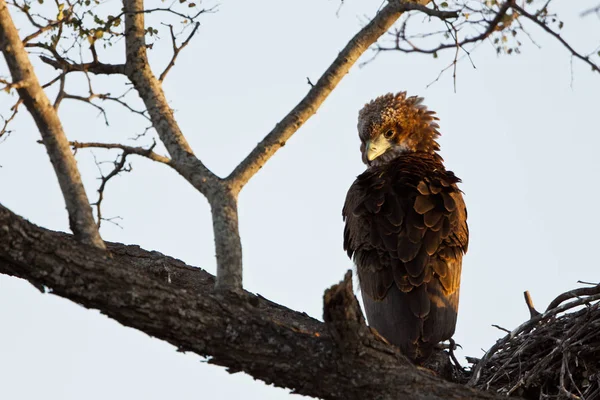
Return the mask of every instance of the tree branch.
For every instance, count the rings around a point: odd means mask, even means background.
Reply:
[[[34,119],[40,132],[59,182],[69,216],[70,227],[77,239],[84,243],[104,249],[104,244],[99,234],[74,156],[69,148],[69,144],[56,111],[40,85],[16,28],[9,13],[5,0],[0,0],[0,45],[12,76],[13,82],[22,83],[17,90],[24,104]]]
[[[73,149],[92,148],[113,149],[119,149],[124,151],[125,153],[138,155],[149,159],[153,161],[159,162],[167,165],[172,166],[172,162],[169,158],[153,152],[153,146],[147,149],[140,147],[136,147],[124,145],[116,143],[87,142],[71,141],[69,144]]]
[[[600,14],[600,5],[598,5],[596,6],[591,8],[584,11],[580,14],[581,17],[585,17],[592,14],[597,13],[595,14]]]
[[[391,1],[362,29],[352,38],[306,95],[275,127],[228,176],[227,181],[231,182],[233,189],[238,192],[265,164],[310,117],[314,114],[329,95],[359,58],[380,36],[386,32],[405,11],[415,9],[419,6],[415,2],[397,1]],[[426,4],[430,1],[419,1]]]
[[[66,73],[75,72],[90,72],[96,74],[104,74],[108,75],[113,74],[124,74],[124,65],[118,64],[107,64],[99,62],[81,63],[72,63],[61,57],[57,53],[52,55],[56,58],[54,59],[40,55],[40,60],[58,70],[62,70]],[[46,48],[46,46],[39,46],[39,44],[32,44],[27,47],[41,47]]]
[[[100,173],[100,177],[101,183],[97,191],[98,193],[98,198],[96,202],[91,205],[96,206],[97,216],[97,225],[99,229],[103,220],[111,221],[111,219],[104,218],[102,214],[102,205],[104,198],[104,193],[106,189],[106,186],[111,179],[117,176],[123,172],[130,172],[132,169],[131,164],[127,165],[126,164],[128,153],[124,151],[113,163],[114,167],[107,175],[104,175],[100,166],[99,163],[96,163]],[[112,222],[116,224],[113,220]]]
[[[179,127],[169,106],[160,83],[152,71],[150,67],[147,55],[145,39],[144,4],[143,0],[124,0],[126,51],[126,64],[125,71],[145,104],[154,126],[160,138],[170,155],[176,169],[185,178],[198,190],[209,198],[219,186],[220,179],[209,170],[199,159],[195,157],[192,149]]]
[[[555,298],[547,307],[546,312],[556,308],[562,303],[567,300],[574,298],[578,298],[582,296],[590,296],[600,294],[600,284],[594,286],[575,289],[567,292],[563,293]]]
[[[176,41],[176,36],[173,29],[173,25],[168,25],[171,37],[173,50],[173,55],[169,63],[165,69],[161,74],[159,78],[159,82],[163,82],[171,68],[175,65],[175,62],[181,50],[187,46],[197,31],[201,23],[196,22],[192,31],[184,42],[178,47]]]
[[[501,399],[491,394],[477,391],[445,381],[418,370],[391,347],[380,342],[375,343],[361,321],[362,315],[355,317],[357,308],[348,276],[339,288],[332,288],[328,297],[332,308],[326,324],[249,293],[217,292],[213,291],[214,277],[199,268],[190,267],[179,261],[156,252],[148,252],[136,246],[107,243],[113,257],[106,257],[105,253],[74,241],[70,235],[49,231],[31,224],[0,205],[0,272],[28,280],[37,287],[73,301],[87,308],[94,308],[125,325],[171,343],[181,351],[189,351],[210,358],[209,363],[225,366],[232,373],[242,371],[269,384],[292,389],[295,393],[327,399]],[[352,346],[344,346],[344,338],[330,334],[353,324],[358,327],[360,333]],[[345,316],[351,316],[344,324]]]
[[[207,197],[212,209],[214,234],[217,260],[217,288],[229,290],[242,290],[242,250],[238,227],[237,192],[231,189],[230,185],[211,172],[195,155],[177,123],[165,97],[161,84],[152,71],[148,61],[145,41],[144,0],[124,0],[126,51],[126,73],[145,104],[155,129],[170,155],[174,168],[199,191]]]
[[[406,53],[416,53],[433,54],[445,49],[454,48],[452,49],[460,48],[467,44],[478,42],[487,38],[493,34],[497,30],[502,29],[503,21],[506,16],[508,11],[512,6],[515,0],[507,0],[502,3],[494,18],[488,23],[486,28],[483,32],[471,37],[458,41],[456,36],[453,43],[441,44],[433,48],[428,48],[426,49],[417,47],[409,43],[412,47],[408,48],[401,48],[397,39],[394,47],[378,47],[377,51],[400,51]]]
[[[558,40],[563,46],[569,50],[573,56],[581,60],[590,66],[592,70],[600,73],[600,66],[596,65],[589,57],[590,56],[585,56],[576,51],[570,44],[561,37],[559,33],[555,32],[542,21],[541,21],[535,16],[529,13],[521,7],[514,3],[511,7],[520,14],[524,16],[539,26],[545,31]]]

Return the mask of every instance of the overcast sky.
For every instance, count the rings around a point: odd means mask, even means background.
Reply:
[[[362,170],[356,127],[357,112],[367,101],[382,94],[404,90],[425,97],[425,103],[441,117],[441,152],[447,167],[462,178],[471,236],[469,251],[464,259],[459,317],[455,340],[464,347],[461,354],[478,357],[503,334],[490,324],[512,329],[529,317],[522,293],[529,290],[538,309],[543,309],[559,293],[578,286],[576,280],[599,281],[600,269],[595,253],[600,217],[597,208],[600,134],[598,126],[600,76],[569,56],[566,50],[536,27],[528,27],[541,50],[523,37],[522,55],[498,57],[487,41],[472,54],[475,70],[466,59],[459,63],[456,94],[450,71],[431,87],[426,87],[451,60],[452,51],[438,57],[387,53],[361,69],[355,66],[321,108],[245,187],[240,198],[240,226],[243,246],[245,289],[321,319],[323,290],[340,280],[352,264],[343,250],[341,209],[348,187]],[[337,16],[338,0],[262,0],[258,1],[223,1],[217,13],[204,16],[197,36],[181,56],[164,86],[179,123],[198,156],[217,174],[225,176],[308,91],[307,76],[314,82],[379,5],[379,1],[347,0]],[[174,347],[62,298],[41,293],[24,281],[0,275],[0,399],[142,399],[255,398],[282,399],[290,397],[287,390],[272,388],[244,374],[229,375],[223,368],[208,365],[198,355],[177,353]],[[204,198],[168,167],[132,157],[134,171],[111,182],[106,193],[104,216],[122,216],[122,229],[105,222],[101,231],[104,240],[135,244],[165,253],[215,273],[215,258],[209,208]],[[68,230],[67,216],[58,184],[31,118],[23,109],[13,127],[16,131],[0,145],[0,203],[35,223],[53,230]],[[114,107],[109,108],[110,127],[105,127],[96,109],[66,101],[59,111],[70,140],[123,141],[144,130],[144,120]],[[600,21],[595,15],[582,19],[578,14],[598,1],[556,1],[556,9],[565,19],[564,36],[585,53],[599,45]],[[90,151],[80,150],[77,157],[91,201],[96,198],[98,172]],[[96,91],[117,93],[124,88],[121,80],[99,79]],[[170,55],[169,42],[151,56],[158,73]],[[15,98],[2,93],[0,105],[4,114]],[[97,160],[112,160],[117,154],[94,150]],[[80,80],[70,91],[86,94]],[[121,2],[109,0],[105,5],[119,10]],[[39,72],[46,79],[50,70]],[[120,53],[112,61],[123,61]]]

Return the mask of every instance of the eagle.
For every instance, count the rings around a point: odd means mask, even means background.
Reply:
[[[358,130],[361,146],[362,160],[368,167],[358,176],[348,191],[342,213],[345,222],[344,235],[344,248],[355,263],[367,319],[371,327],[390,343],[398,347],[408,357],[417,362],[424,362],[437,344],[452,337],[456,326],[462,259],[468,245],[467,213],[461,190],[456,185],[461,181],[454,173],[445,169],[436,139],[440,136],[438,118],[422,104],[423,99],[417,96],[407,97],[406,92],[382,95],[366,104],[358,114]]]

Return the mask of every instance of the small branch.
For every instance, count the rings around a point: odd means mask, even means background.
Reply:
[[[600,66],[591,61],[590,56],[584,56],[578,52],[568,43],[556,32],[551,29],[542,21],[541,21],[535,16],[529,13],[521,7],[514,3],[511,7],[516,11],[539,26],[545,31],[555,38],[566,48],[570,51],[573,56],[581,60],[592,68],[592,70],[600,73]]]
[[[525,291],[524,294],[524,298],[527,306],[530,313],[530,318],[533,318],[540,314],[535,308],[530,294],[529,291]]]
[[[141,10],[135,9],[130,9],[129,7],[127,13],[134,14],[148,14],[158,12],[162,12],[169,13],[187,20],[193,21],[203,14],[213,12],[217,7],[213,7],[208,9],[201,9],[194,14],[186,14],[176,11],[169,7],[170,8],[164,8],[142,9]]]
[[[86,103],[95,108],[96,108],[103,117],[106,126],[110,126],[106,112],[104,108],[92,102],[92,98],[98,97],[95,95],[91,95],[87,97],[72,95],[67,93],[63,93],[60,99],[70,99],[75,100]],[[59,103],[55,102],[55,109]]]
[[[26,47],[38,47],[50,51],[54,59],[46,56],[40,56],[41,61],[65,73],[78,72],[90,72],[94,74],[125,74],[125,65],[121,64],[108,64],[99,62],[81,63],[75,63],[63,58],[53,47],[40,43],[28,43]]]
[[[146,149],[142,147],[134,147],[116,143],[87,142],[70,141],[69,144],[74,149],[92,148],[113,149],[119,149],[124,151],[124,153],[138,155],[149,159],[153,161],[159,162],[173,167],[172,160],[167,157],[159,155],[153,151],[155,144],[150,147],[151,148]]]
[[[395,2],[406,11],[418,11],[432,17],[435,17],[442,20],[450,19],[454,19],[459,17],[459,11],[443,11],[436,8],[429,8],[417,2],[411,2],[400,0],[393,0],[389,2]],[[428,1],[424,3],[428,3]]]
[[[585,17],[592,14],[600,14],[600,5],[591,8],[584,11],[580,14],[581,17]]]
[[[496,328],[500,330],[510,334],[511,331],[498,325],[494,324],[491,325],[491,326]]]
[[[14,82],[22,82],[21,88],[17,89],[20,97],[35,121],[57,176],[69,216],[70,227],[77,239],[84,243],[103,249],[106,247],[99,234],[74,156],[69,148],[68,142],[59,118],[33,71],[33,67],[8,10],[5,0],[0,0],[0,45]]]
[[[172,41],[173,51],[173,55],[169,63],[165,69],[161,74],[159,78],[159,82],[163,82],[171,68],[175,65],[175,61],[182,49],[186,47],[191,40],[195,34],[200,24],[199,22],[196,22],[192,31],[188,37],[181,45],[182,46],[177,46],[176,41],[176,36],[174,33],[172,25],[168,25],[170,32]]]
[[[3,125],[1,129],[0,130],[0,138],[2,138],[5,134],[9,134],[13,131],[8,130],[8,128],[9,124],[13,121],[16,116],[18,112],[18,109],[20,105],[23,101],[20,97],[17,101],[10,109],[13,113],[7,118],[2,117],[4,116],[0,116],[3,120]]]
[[[94,203],[92,205],[96,206],[97,214],[97,223],[99,229],[101,227],[101,223],[103,219],[102,215],[101,206],[104,199],[104,193],[107,184],[110,180],[118,175],[122,172],[131,172],[131,165],[126,166],[126,161],[128,154],[125,150],[117,159],[114,163],[114,167],[108,175],[103,175],[99,165],[97,164],[100,171],[101,177],[101,182],[100,186],[97,191],[98,193],[98,200]]]
[[[0,83],[4,84],[5,86],[1,88],[0,87],[0,91],[10,92],[11,90],[25,88],[28,82],[24,80],[12,83],[9,82],[3,79],[0,79]]]
[[[45,32],[46,32],[53,29],[63,23],[61,22],[63,21],[53,21],[48,24],[41,27],[35,32],[29,35],[22,40],[24,44],[26,44],[32,40],[36,38]]]
[[[400,47],[400,41],[397,39],[395,46],[390,48],[382,47],[378,47],[378,51],[400,51],[406,53],[413,53],[434,54],[442,50],[451,48],[462,47],[467,44],[478,42],[487,38],[500,29],[500,24],[503,23],[505,17],[509,9],[513,7],[515,0],[506,0],[500,7],[494,18],[488,23],[485,31],[479,34],[462,40],[462,41],[445,44],[441,44],[434,48],[425,49],[417,47],[413,45],[408,49]]]
[[[584,296],[590,296],[600,294],[600,284],[596,285],[597,286],[576,289],[566,292],[556,297],[547,307],[546,312],[556,308],[562,303],[567,300],[574,298],[578,298]]]

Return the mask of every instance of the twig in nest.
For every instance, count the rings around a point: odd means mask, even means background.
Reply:
[[[560,304],[565,301],[574,298],[578,298],[582,296],[588,296],[593,295],[600,294],[600,284],[593,287],[580,288],[569,291],[562,294],[556,297],[548,306],[547,311],[556,308]]]
[[[491,325],[491,326],[496,328],[509,334],[511,333],[511,331],[498,325],[494,324]]]
[[[596,286],[592,288],[576,289],[562,294],[552,303],[553,307],[544,313],[533,315],[533,304],[526,291],[525,296],[532,317],[496,343],[484,356],[481,360],[469,360],[475,364],[469,384],[467,385],[508,395],[514,394],[521,395],[526,392],[528,397],[551,398],[590,399],[597,398],[600,393],[600,379],[594,378],[600,375],[600,366],[597,361],[600,357],[600,294]]]
[[[530,318],[533,318],[540,314],[535,308],[530,294],[529,291],[525,291],[524,294],[525,301],[530,313]]]

